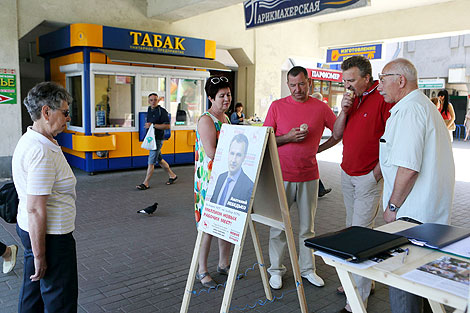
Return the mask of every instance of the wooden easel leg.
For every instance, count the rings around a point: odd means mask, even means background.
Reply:
[[[244,240],[240,242],[240,245],[235,245],[234,252],[233,254],[228,277],[225,288],[224,296],[223,299],[220,312],[225,313],[229,312],[229,309],[234,288],[237,274],[238,274],[238,270],[241,257],[241,252],[243,248]]]
[[[279,158],[277,152],[277,147],[274,133],[271,129],[270,133],[270,137],[268,141],[269,153],[273,168],[273,172],[280,206],[283,223],[284,223],[285,231],[290,258],[293,269],[295,282],[300,305],[302,313],[307,313],[308,309],[306,301],[298,262],[298,258],[295,245],[295,241],[293,235],[291,222],[289,213],[289,209],[285,192],[285,188],[283,183],[281,170],[279,164]]]
[[[431,300],[428,299],[429,303],[433,313],[445,313],[446,311],[443,304],[440,303],[435,301]]]
[[[293,235],[292,228],[290,222],[290,218],[288,221],[284,220],[285,228],[285,232],[289,253],[290,258],[294,274],[294,277],[298,295],[300,305],[302,313],[307,313],[308,309],[307,305],[301,277],[297,254],[296,252],[295,241]]]
[[[196,241],[192,259],[190,268],[185,289],[182,303],[180,313],[186,313],[188,310],[194,284],[194,281],[197,269],[200,250],[203,235],[203,231],[198,231],[198,233]]]
[[[273,299],[271,289],[269,286],[269,284],[267,272],[262,253],[261,247],[255,226],[251,218],[249,218],[248,221],[251,233],[255,251],[257,259],[257,261],[259,265],[260,273],[263,284],[264,289],[265,291],[266,297],[269,301]]]
[[[339,277],[344,290],[353,313],[366,313],[366,309],[356,286],[353,279],[352,274],[345,270],[340,268],[336,268]]]

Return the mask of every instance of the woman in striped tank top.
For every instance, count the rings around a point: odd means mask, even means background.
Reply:
[[[24,271],[23,284],[20,292],[18,312],[77,312],[78,285],[76,247],[72,233],[75,228],[76,208],[75,204],[76,194],[75,189],[76,179],[57,142],[54,138],[66,128],[66,123],[70,121],[69,106],[72,102],[72,96],[61,86],[51,82],[43,82],[32,88],[25,99],[24,103],[34,123],[19,140],[13,155],[12,164],[13,179],[19,196],[17,222],[17,231],[24,247]]]

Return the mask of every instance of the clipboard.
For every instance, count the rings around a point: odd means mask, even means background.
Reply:
[[[358,226],[353,226],[345,229],[305,240],[305,245],[310,248],[322,251],[341,258],[347,261],[355,263],[361,262],[369,258],[386,251],[408,243],[408,239],[404,236],[393,234]]]

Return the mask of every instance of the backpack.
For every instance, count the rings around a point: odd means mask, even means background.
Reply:
[[[3,183],[0,189],[0,216],[8,223],[16,223],[17,212],[18,208],[19,201],[17,192],[13,182],[9,182]]]

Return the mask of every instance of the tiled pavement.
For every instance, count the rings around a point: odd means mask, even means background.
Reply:
[[[165,178],[161,169],[157,170],[150,189],[146,191],[138,191],[133,187],[143,179],[144,170],[121,171],[90,176],[83,172],[76,171],[78,182],[77,218],[75,236],[77,243],[79,279],[79,312],[179,312],[195,240],[196,232],[193,217],[192,166],[179,166],[174,168],[179,178],[175,185],[165,186]],[[340,187],[340,171],[337,162],[341,156],[341,147],[338,146],[319,155],[321,176],[326,186],[333,188],[332,192],[319,200],[315,230],[319,234],[343,228],[345,216]],[[470,143],[454,142],[454,153],[457,165],[457,177],[452,224],[470,227],[469,205],[470,201]],[[336,312],[344,306],[345,297],[334,294],[339,281],[334,269],[326,265],[317,257],[317,271],[325,280],[326,286],[322,288],[314,287],[304,280],[306,297],[310,312],[327,313]],[[2,222],[0,226],[0,239],[8,245],[15,242],[20,246],[19,261],[15,271],[7,275],[0,274],[0,312],[16,312],[17,302],[22,274],[22,248],[13,226]],[[239,308],[249,305],[253,306],[260,300],[265,300],[258,269],[247,271],[247,277],[237,281],[232,299],[232,312],[240,312]],[[289,266],[282,291],[274,291],[274,295],[284,297],[274,302],[256,306],[242,312],[300,312],[291,270]],[[224,292],[222,288],[209,294],[203,291],[198,296],[192,295],[189,312],[218,312]],[[370,297],[368,312],[375,313],[390,312],[387,287],[377,283],[376,293]],[[256,261],[252,242],[248,235],[241,259],[240,272],[250,268]],[[265,258],[268,263],[268,228],[259,224],[258,230]],[[160,204],[155,216],[143,216],[135,213],[156,201]],[[217,262],[217,248],[214,241],[209,259],[210,270],[215,273]],[[299,224],[295,208],[291,213],[294,229]],[[376,224],[383,225],[383,219],[379,215]],[[223,281],[223,277],[214,274],[214,278]],[[195,288],[199,288],[199,284],[195,282]]]

